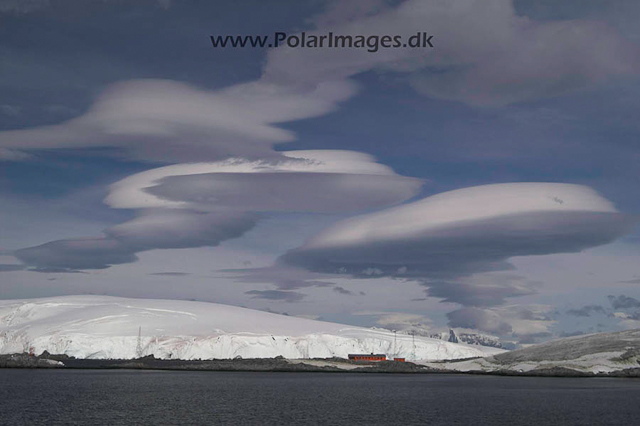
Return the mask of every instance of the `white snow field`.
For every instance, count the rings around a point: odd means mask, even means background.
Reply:
[[[37,299],[0,300],[0,354],[21,353],[33,348],[36,355],[46,351],[53,354],[64,354],[78,358],[109,359],[129,359],[150,355],[164,359],[197,359],[262,358],[281,356],[288,358],[307,358],[346,357],[350,353],[385,353],[389,357],[404,357],[408,360],[434,360],[457,359],[484,356],[502,351],[491,348],[446,342],[441,340],[397,334],[396,339],[391,331],[358,327],[287,316],[222,304],[173,300],[139,299],[99,296],[63,296]],[[139,327],[142,335],[138,340]]]

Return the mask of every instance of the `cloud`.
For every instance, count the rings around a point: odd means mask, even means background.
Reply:
[[[256,158],[277,157],[272,145],[295,140],[294,134],[277,126],[281,123],[321,116],[335,110],[338,104],[356,95],[357,87],[350,77],[375,69],[404,73],[412,86],[418,91],[432,97],[462,101],[473,105],[494,106],[558,95],[602,82],[617,76],[634,76],[640,69],[640,49],[602,23],[575,20],[537,21],[516,15],[511,0],[460,0],[454,4],[445,0],[430,1],[408,0],[391,9],[378,2],[357,2],[348,6],[331,3],[325,14],[315,18],[318,29],[307,31],[309,35],[343,34],[348,35],[401,35],[407,38],[419,31],[427,31],[435,37],[436,48],[390,48],[371,53],[367,49],[347,48],[294,49],[284,46],[269,50],[262,76],[257,80],[214,91],[206,90],[176,81],[153,79],[134,80],[113,84],[104,91],[85,114],[57,125],[0,132],[0,149],[15,150],[92,147],[114,147],[129,157],[145,161],[181,162],[212,161],[233,157]],[[6,1],[0,3],[0,11],[31,11],[47,5],[46,0],[24,2]],[[21,159],[17,154],[3,158]]]
[[[18,15],[22,15],[36,12],[41,10],[51,8],[51,0],[0,0],[0,13],[12,13]],[[151,2],[145,1],[138,1],[141,3],[155,3],[159,8],[168,9],[171,4],[171,0],[156,0]],[[109,0],[88,0],[97,3],[104,3]]]
[[[342,295],[354,295],[354,293],[348,290],[343,287],[339,286],[335,286],[334,288],[333,286],[333,291]]]
[[[372,156],[352,151],[328,150],[283,151],[281,158],[267,161],[259,160],[234,159],[218,162],[173,165],[154,169],[136,174],[111,185],[110,193],[104,202],[114,208],[192,208],[202,211],[233,210],[237,211],[300,212],[330,213],[355,211],[397,204],[415,195],[423,184],[421,180],[395,174],[390,168],[376,162]]]
[[[636,279],[634,279],[619,281],[619,283],[630,284],[640,284],[640,278]]]
[[[250,295],[256,298],[271,300],[280,300],[288,302],[298,302],[304,299],[305,295],[299,292],[276,290],[251,290],[244,293]]]
[[[134,262],[139,259],[134,253],[156,249],[183,248],[219,245],[222,241],[240,236],[255,225],[257,217],[251,214],[207,213],[188,211],[161,211],[147,211],[130,221],[107,229],[104,237],[59,240],[15,251],[14,256],[27,265],[39,268],[57,268],[62,270],[75,269],[104,269],[114,265]]]
[[[467,306],[476,306],[485,307],[505,304],[506,298],[510,298],[535,294],[538,286],[537,283],[531,283],[521,277],[514,277],[510,275],[505,279],[499,279],[499,275],[491,274],[488,283],[476,280],[462,281],[452,281],[426,280],[422,281],[423,285],[428,287],[427,293],[430,297],[443,298],[442,302],[448,302],[457,303]]]
[[[518,338],[521,343],[531,342],[542,337],[547,337],[551,335],[550,328],[557,323],[553,318],[554,314],[554,307],[547,305],[508,305],[510,306],[495,307],[487,309],[476,307],[466,307],[447,313],[450,327],[458,327],[482,331],[496,334],[500,336]]]
[[[151,273],[148,275],[157,276],[161,276],[178,277],[191,275],[190,273],[182,272],[166,271],[168,272],[159,272]]]
[[[223,241],[241,236],[255,226],[259,216],[251,213],[235,212],[203,213],[195,211],[181,210],[171,211],[159,210],[144,213],[132,220],[112,227],[105,231],[108,236],[137,251],[157,249],[187,248],[219,245]]]
[[[603,315],[607,315],[606,310],[602,306],[598,305],[588,305],[577,309],[570,309],[566,311],[566,314],[578,317],[590,317],[594,313],[602,314]]]
[[[366,316],[377,317],[375,321],[376,324],[387,329],[405,332],[406,333],[413,333],[424,336],[429,336],[433,328],[433,321],[424,315],[404,312],[374,311],[358,311],[353,313],[353,315],[360,316]]]
[[[640,301],[634,298],[623,295],[616,296],[609,294],[608,299],[614,309],[625,309],[640,308]]]
[[[415,202],[344,220],[308,240],[303,246],[289,251],[279,259],[279,263],[305,268],[315,272],[348,274],[355,276],[387,276],[425,280],[425,284],[434,286],[432,292],[447,298],[456,295],[457,300],[464,300],[461,295],[467,294],[471,301],[491,298],[495,289],[489,286],[482,289],[460,284],[447,288],[446,282],[456,281],[481,272],[508,270],[514,268],[506,260],[511,257],[581,251],[588,248],[608,243],[625,234],[635,225],[636,219],[618,212],[612,204],[589,188],[577,185],[537,183],[515,183],[479,186],[442,193]],[[511,284],[503,286],[507,296],[530,294],[530,286]]]
[[[30,266],[75,269],[103,269],[113,265],[137,261],[135,253],[150,250],[216,246],[224,241],[240,237],[255,226],[263,213],[284,212],[341,213],[358,211],[395,204],[413,196],[421,188],[422,180],[397,175],[389,168],[376,162],[372,156],[355,152],[326,150],[328,151],[286,151],[278,161],[236,159],[210,163],[185,164],[162,167],[135,174],[113,184],[105,201],[110,207],[132,209],[138,213],[135,218],[104,230],[104,237],[62,240],[16,251],[16,257]],[[274,277],[276,281],[293,283],[295,279]]]
[[[279,290],[292,290],[310,287],[333,287],[335,283],[325,280],[331,275],[314,273],[298,268],[272,266],[270,267],[260,268],[223,270],[219,271],[231,274],[233,278],[241,282],[248,283],[269,283],[274,284]]]
[[[19,271],[25,269],[25,265],[15,264],[0,264],[0,272],[8,272]]]
[[[639,48],[602,23],[578,20],[536,21],[516,14],[511,0],[492,0],[484,1],[464,0],[453,3],[445,0],[433,1],[409,0],[389,9],[373,3],[349,7],[347,20],[335,19],[335,7],[328,8],[326,20],[316,19],[322,26],[316,31],[307,31],[307,35],[339,34],[350,35],[402,35],[406,38],[423,30],[434,36],[434,49],[400,48],[381,49],[374,53],[361,49],[293,49],[281,48],[270,50],[264,73],[267,78],[304,82],[346,78],[373,69],[404,72],[413,87],[428,96],[459,101],[478,106],[497,106],[566,93],[603,82],[612,77],[636,75],[640,67]]]
[[[496,313],[492,311],[472,307],[461,309],[447,313],[450,327],[458,327],[470,329],[475,329],[500,335],[504,335],[512,332],[512,328],[510,324],[505,321]]]
[[[129,263],[137,260],[134,251],[116,240],[108,238],[85,238],[79,239],[57,240],[37,246],[15,251],[15,256],[27,265],[39,268],[68,269],[104,269],[114,264]]]
[[[102,147],[117,147],[129,157],[144,161],[182,162],[225,159],[230,157],[257,158],[274,158],[279,156],[272,148],[273,144],[294,141],[294,134],[274,125],[278,123],[323,115],[335,109],[337,102],[347,99],[355,93],[355,85],[348,81],[325,81],[302,87],[278,85],[264,81],[255,81],[216,91],[208,91],[175,81],[146,79],[115,83],[104,91],[85,114],[60,124],[21,130],[0,131],[0,148],[23,150],[61,148]]]

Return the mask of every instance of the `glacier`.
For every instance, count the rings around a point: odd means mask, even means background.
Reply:
[[[176,300],[142,299],[84,295],[14,300],[0,300],[0,354],[32,352],[38,355],[45,351],[85,359],[131,359],[152,355],[159,359],[194,359],[269,358],[279,356],[291,359],[346,357],[350,353],[385,353],[389,358],[402,357],[410,361],[434,361],[482,357],[502,352],[498,349],[450,342],[419,336],[412,336],[381,329],[372,329],[282,315],[234,306],[214,303]]]

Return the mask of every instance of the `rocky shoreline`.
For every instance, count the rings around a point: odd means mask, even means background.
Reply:
[[[270,358],[241,359],[191,360],[169,360],[157,359],[152,356],[128,360],[84,359],[78,359],[62,355],[53,355],[45,353],[40,356],[32,356],[25,354],[0,355],[0,368],[28,368],[97,369],[181,370],[188,371],[235,371],[258,372],[322,372],[428,374],[459,374],[540,377],[611,377],[640,378],[640,368],[635,367],[609,372],[591,373],[562,367],[544,368],[523,372],[508,370],[480,371],[459,371],[431,367],[408,362],[384,361],[380,362],[354,361],[338,358],[291,360],[282,357]]]

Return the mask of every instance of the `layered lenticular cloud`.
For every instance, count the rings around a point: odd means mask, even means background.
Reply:
[[[422,180],[397,175],[389,167],[376,163],[372,156],[348,151],[289,151],[279,159],[254,161],[243,159],[234,159],[218,162],[175,165],[150,170],[129,177],[112,185],[106,203],[112,207],[137,210],[137,218],[105,230],[103,237],[60,240],[16,251],[15,255],[26,264],[38,268],[85,269],[100,269],[137,260],[135,253],[147,250],[215,246],[226,240],[239,237],[256,225],[262,213],[279,212],[334,213],[355,212],[397,204],[415,195],[422,185]]]
[[[396,204],[414,196],[422,185],[421,180],[395,174],[391,168],[375,162],[373,156],[351,151],[327,150],[283,151],[281,159],[251,161],[242,159],[234,159],[218,162],[175,165],[154,169],[134,175],[112,185],[110,193],[105,202],[112,207],[133,209],[152,208],[189,208],[205,211],[311,212],[326,213],[356,211]]]
[[[0,132],[0,146],[6,159],[18,159],[24,151],[36,149],[96,147],[117,147],[133,158],[145,161],[180,162],[224,159],[229,157],[262,158],[278,157],[271,147],[276,144],[295,140],[294,133],[279,128],[274,124],[323,115],[335,109],[337,102],[350,98],[355,92],[355,85],[347,80],[317,82],[313,84],[292,86],[278,85],[264,81],[256,81],[216,91],[209,91],[176,81],[147,79],[129,81],[113,84],[104,91],[85,114],[60,124],[29,129]]]
[[[323,36],[331,32],[337,35],[400,36],[405,40],[421,31],[434,36],[435,48],[383,48],[374,53],[358,48],[323,48],[293,49],[283,46],[269,50],[262,77],[254,81],[214,91],[205,90],[180,82],[156,79],[134,80],[113,84],[95,102],[85,114],[57,125],[0,132],[0,159],[14,161],[25,159],[27,151],[38,149],[91,147],[113,147],[137,160],[171,162],[213,161],[230,157],[265,158],[276,156],[272,145],[295,140],[295,134],[276,126],[281,123],[324,115],[336,109],[340,103],[355,95],[357,88],[351,77],[374,69],[403,73],[414,90],[431,97],[449,99],[480,106],[497,106],[557,95],[604,82],[613,77],[636,75],[640,69],[640,49],[605,24],[577,20],[537,21],[517,15],[511,0],[486,0],[434,1],[408,0],[393,8],[373,8],[375,15],[367,7],[347,20],[317,20],[322,26],[308,31],[309,35]]]
[[[510,269],[510,264],[506,261],[509,257],[580,251],[592,247],[608,243],[625,234],[636,223],[636,219],[617,211],[613,204],[588,187],[568,184],[534,183],[515,183],[490,185],[461,189],[432,196],[416,202],[345,220],[314,237],[301,247],[290,251],[280,258],[280,262],[318,272],[345,273],[357,276],[386,276],[409,277],[430,280],[451,280],[469,276],[475,273]]]

